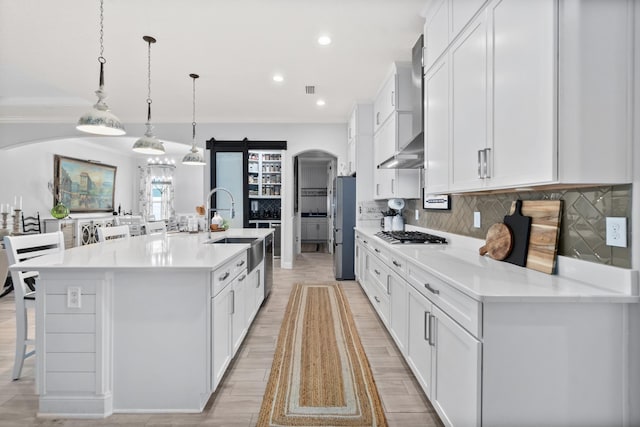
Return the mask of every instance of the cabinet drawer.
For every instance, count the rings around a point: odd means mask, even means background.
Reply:
[[[387,266],[397,273],[401,275],[406,272],[406,263],[403,257],[397,255],[389,250],[384,243],[372,241],[369,248],[373,251],[375,255],[381,259]]]
[[[375,284],[376,291],[372,288],[370,289],[373,293],[378,292],[385,295],[389,293],[388,284],[388,269],[385,264],[375,257],[372,256],[369,262],[368,272],[369,276],[369,283]]]
[[[472,334],[476,337],[482,337],[481,324],[482,326],[481,318],[482,314],[481,303],[464,294],[438,278],[412,263],[407,261],[407,276],[411,285]]]
[[[373,292],[370,297],[373,305],[384,324],[387,325],[389,324],[389,299],[387,295],[383,293],[379,292]]]
[[[222,266],[213,271],[211,278],[211,288],[212,296],[216,295],[242,271],[246,268],[247,261],[246,252],[243,252],[242,254],[229,261]]]

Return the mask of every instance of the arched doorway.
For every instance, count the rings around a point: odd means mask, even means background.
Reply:
[[[297,225],[293,228],[296,235],[295,255],[304,252],[333,252],[333,243],[331,201],[332,182],[336,175],[337,158],[333,154],[320,150],[310,150],[298,154],[294,159],[294,185],[295,189],[294,202],[294,209]]]

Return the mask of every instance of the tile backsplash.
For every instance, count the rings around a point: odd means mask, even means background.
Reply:
[[[408,224],[484,239],[488,229],[492,224],[503,221],[504,216],[508,214],[512,201],[519,199],[526,200],[555,200],[560,199],[564,201],[561,222],[560,241],[558,254],[583,260],[626,268],[631,268],[631,257],[630,240],[632,223],[631,218],[631,185],[618,185],[587,188],[572,188],[543,191],[513,192],[494,194],[451,195],[451,209],[446,211],[423,210],[421,199],[406,200],[405,219]],[[606,246],[605,218],[609,217],[627,217],[627,240],[628,244],[626,248]],[[481,228],[473,228],[473,216],[475,211],[481,212]],[[420,210],[420,220],[415,220],[414,209]]]

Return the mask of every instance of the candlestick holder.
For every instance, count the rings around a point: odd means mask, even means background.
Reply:
[[[19,228],[20,223],[21,213],[21,209],[14,209],[13,222],[13,234],[19,234],[20,232],[20,226]]]
[[[3,212],[1,213],[2,217],[2,228],[0,228],[0,246],[1,248],[2,239],[4,236],[9,235],[9,231],[7,228],[8,223],[7,225],[8,212]]]

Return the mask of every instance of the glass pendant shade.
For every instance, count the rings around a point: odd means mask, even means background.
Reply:
[[[206,163],[202,154],[197,148],[195,143],[193,143],[190,152],[185,155],[182,160],[182,164],[189,165],[195,165],[199,166],[206,165]]]
[[[147,130],[144,135],[135,142],[132,148],[135,152],[143,154],[152,155],[159,155],[165,153],[165,149],[163,143],[154,136],[152,132],[152,126],[147,122]]]

